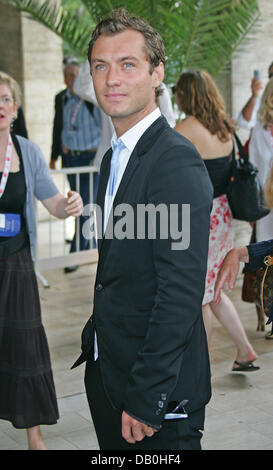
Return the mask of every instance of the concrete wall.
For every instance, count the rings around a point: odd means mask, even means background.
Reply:
[[[252,32],[251,36],[253,39],[249,44],[247,43],[243,51],[236,54],[232,61],[232,109],[234,118],[242,108],[251,95],[251,89],[250,87],[254,69],[260,69],[262,73],[263,83],[266,84],[268,77],[267,72],[269,64],[273,61],[273,1],[265,0],[258,0],[259,6],[261,13],[261,18],[256,30]],[[240,130],[240,136],[245,140],[248,136],[248,131],[244,131]]]
[[[23,61],[22,52],[21,29],[21,15],[12,7],[4,5],[0,1],[0,20],[1,24],[0,33],[0,69],[14,77],[17,80],[21,87],[23,86]]]
[[[62,69],[62,43],[60,38],[40,24],[29,19],[22,15],[22,44],[24,81],[25,112],[30,132],[30,139],[38,143],[42,150],[47,160],[49,160],[51,143],[53,116],[54,117],[54,95],[64,87]]]

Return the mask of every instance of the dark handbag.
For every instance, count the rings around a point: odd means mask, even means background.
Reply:
[[[253,303],[254,301],[254,282],[255,282],[258,271],[253,271],[249,272],[244,272],[244,275],[242,289],[242,299],[244,302],[248,302]]]
[[[255,303],[254,294],[254,283],[256,279],[259,269],[254,271],[246,271],[244,267],[243,272],[244,276],[243,280],[242,293],[242,300],[246,302]],[[257,316],[257,331],[265,331],[265,318],[264,313],[259,305],[255,304]],[[254,224],[250,240],[250,244],[256,243],[256,224]]]
[[[247,153],[236,134],[234,134],[239,153],[239,158],[237,159],[235,155],[235,149],[233,146],[230,177],[227,188],[227,197],[233,218],[250,222],[256,221],[267,215],[270,211],[266,207],[264,196],[263,188],[258,176],[258,170],[249,160]]]
[[[254,303],[261,308],[262,312],[268,317],[267,325],[268,324],[273,321],[273,256],[268,255],[264,259],[264,267],[259,270],[255,279],[253,287],[254,297]],[[272,328],[272,334],[273,332],[273,326]]]

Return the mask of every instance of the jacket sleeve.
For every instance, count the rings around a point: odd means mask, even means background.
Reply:
[[[159,429],[167,405],[168,399],[176,385],[181,368],[183,353],[191,341],[195,323],[200,320],[206,273],[211,209],[213,197],[213,189],[202,159],[192,145],[182,145],[171,149],[163,155],[151,173],[149,188],[149,202],[155,205],[166,204],[171,209],[171,204],[177,207],[178,227],[182,228],[184,243],[175,240],[175,226],[166,239],[161,238],[156,226],[156,236],[153,242],[153,258],[157,283],[157,292],[145,342],[132,369],[127,388],[125,403],[125,411],[138,419]],[[162,416],[156,416],[153,409],[163,389],[168,398],[162,404]],[[189,212],[182,213],[182,205],[187,205]]]
[[[265,256],[272,254],[273,248],[273,239],[270,240],[251,244],[247,246],[249,255],[249,263],[245,263],[245,270],[248,271],[255,271],[258,269],[262,268],[264,265],[264,260]]]

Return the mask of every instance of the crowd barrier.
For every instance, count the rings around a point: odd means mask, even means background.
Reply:
[[[98,256],[95,239],[90,239],[90,249],[81,251],[79,249],[79,218],[75,219],[72,216],[67,219],[57,219],[46,211],[45,217],[36,218],[37,241],[35,255],[35,269],[37,277],[42,283],[44,287],[49,287],[49,283],[42,273],[48,270],[67,267],[74,265],[79,265],[97,262]],[[93,166],[86,166],[82,167],[78,167],[50,170],[51,175],[61,193],[65,195],[69,189],[67,175],[72,174],[76,174],[76,190],[80,193],[80,175],[83,173],[89,173],[90,200],[90,205],[93,201],[94,174],[98,173],[98,169]],[[70,246],[67,239],[74,233],[74,220],[76,220],[76,252],[69,253]],[[43,211],[41,203],[36,201],[36,213],[39,214]],[[70,235],[67,227],[70,223]]]

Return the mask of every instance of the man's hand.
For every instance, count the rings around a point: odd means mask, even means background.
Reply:
[[[130,416],[123,410],[122,417],[122,436],[128,443],[133,444],[137,442],[142,441],[145,436],[152,437],[157,430],[135,419]]]
[[[53,160],[50,160],[49,167],[50,165],[50,169],[55,169],[56,168],[55,164],[55,160],[51,159]]]

